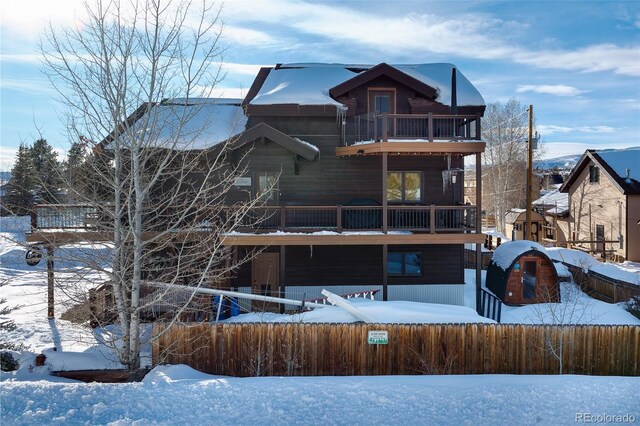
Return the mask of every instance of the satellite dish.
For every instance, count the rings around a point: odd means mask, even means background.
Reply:
[[[31,266],[35,266],[39,264],[42,259],[43,255],[41,250],[37,247],[33,247],[27,251],[25,257],[25,258],[27,265]]]

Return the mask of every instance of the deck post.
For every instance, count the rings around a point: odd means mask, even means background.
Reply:
[[[476,233],[480,234],[482,231],[482,192],[481,153],[477,152],[476,155],[476,227]],[[480,298],[481,294],[481,282],[482,260],[482,243],[476,243],[476,269],[475,273],[476,289],[476,310],[480,314],[481,304]]]
[[[285,294],[286,289],[285,278],[285,258],[286,246],[281,244],[280,249],[280,254],[279,259],[280,263],[279,268],[279,289],[280,297],[285,297],[286,293]],[[281,303],[280,308],[280,313],[283,314],[285,313],[285,305]]]
[[[388,269],[387,271],[388,263],[388,245],[383,243],[382,270],[383,295],[383,301],[388,301]]]
[[[428,134],[429,142],[433,142],[433,138],[434,134],[433,130],[433,114],[434,113],[430,112],[428,114]]]
[[[383,204],[382,219],[382,231],[386,234],[388,231],[388,225],[387,208],[388,204],[387,197],[387,187],[388,153],[385,151],[382,155],[382,200]]]
[[[47,298],[48,296],[47,305],[47,313],[48,319],[53,319],[55,311],[54,308],[54,249],[52,244],[46,245],[47,257],[47,279],[48,289]]]
[[[342,232],[342,210],[341,205],[337,205],[336,210],[337,215],[336,220],[336,231],[338,232]]]

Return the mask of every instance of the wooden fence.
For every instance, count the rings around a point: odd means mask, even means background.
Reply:
[[[631,298],[635,296],[640,297],[640,285],[636,285],[608,277],[593,271],[584,272],[581,267],[578,267],[562,262],[568,268],[572,275],[575,283],[577,283],[585,293],[596,299],[610,303],[626,302]]]
[[[470,269],[475,269],[476,265],[476,251],[474,250],[464,249],[464,267]],[[493,253],[494,252],[487,252],[483,251],[481,255],[482,257],[482,269],[485,270],[487,269],[490,263]]]
[[[552,326],[473,324],[454,325],[342,324],[284,324],[262,323],[222,324],[180,324],[169,327],[158,322],[154,326],[153,363],[182,363],[207,373],[242,377],[265,375],[288,376],[445,374],[558,374],[559,362],[551,353],[547,344],[563,342],[563,372],[569,374],[640,376],[640,326]],[[368,344],[369,330],[384,330],[388,332],[388,344]]]

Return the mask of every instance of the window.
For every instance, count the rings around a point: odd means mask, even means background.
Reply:
[[[589,169],[589,179],[590,183],[598,183],[599,181],[599,167],[594,165],[591,165]]]
[[[375,112],[378,113],[386,113],[390,112],[389,107],[390,102],[389,99],[390,97],[387,95],[381,96],[376,94],[375,99]]]
[[[257,192],[256,196],[266,203],[266,204],[275,205],[278,203],[278,177],[274,174],[264,173],[257,176]]]
[[[389,252],[387,259],[387,274],[390,276],[422,276],[421,259],[421,253],[415,252]]]
[[[388,172],[387,179],[387,200],[392,202],[407,203],[417,203],[421,201],[421,190],[422,172]]]

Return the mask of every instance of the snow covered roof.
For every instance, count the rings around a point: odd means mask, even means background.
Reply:
[[[576,181],[586,166],[591,163],[601,166],[601,168],[611,179],[623,194],[632,195],[640,195],[640,147],[631,147],[626,149],[586,150],[560,190],[563,192],[569,192],[569,189]]]
[[[181,99],[177,98],[163,101],[153,106],[132,124],[133,132],[140,135],[150,145],[155,147],[179,150],[194,150],[210,148],[244,131],[247,119],[241,106],[241,99],[215,99],[209,98]]]
[[[568,193],[562,193],[557,189],[550,191],[532,203],[534,207],[539,207],[544,209],[546,214],[558,215],[562,215],[569,212],[569,200]]]
[[[394,67],[411,76],[437,89],[438,93],[436,100],[441,103],[449,106],[451,102],[451,81],[452,69],[456,66],[449,63],[433,63],[431,64],[399,65],[394,65]],[[457,76],[456,80],[457,88],[457,106],[481,106],[485,105],[483,97],[471,82],[457,69]]]
[[[320,67],[313,64],[306,64],[304,68],[296,67],[292,68],[288,67],[275,68],[271,70],[258,93],[249,103],[255,105],[289,104],[312,105],[334,105],[342,107],[342,104],[332,99],[329,95],[329,89],[357,75],[343,66],[324,66]]]
[[[361,72],[371,69],[374,65],[326,64],[301,63],[281,65],[270,70],[268,75],[256,95],[249,103],[255,105],[291,104],[308,105],[330,105],[343,106],[335,100],[329,94],[330,89],[355,77]],[[451,76],[454,65],[446,63],[436,63],[432,64],[390,65],[394,68],[428,86],[433,87],[436,91],[436,101],[446,105],[451,104]],[[457,69],[457,106],[485,106],[484,100],[472,83]]]
[[[535,242],[527,240],[518,240],[516,241],[510,241],[503,243],[498,247],[496,248],[492,257],[492,261],[503,270],[507,270],[520,255],[531,250],[536,250],[546,255],[546,251],[543,246]]]
[[[616,150],[612,149],[596,151],[597,155],[608,164],[620,179],[627,179],[627,170],[629,173],[629,179],[640,183],[640,147],[632,147],[632,148]]]

